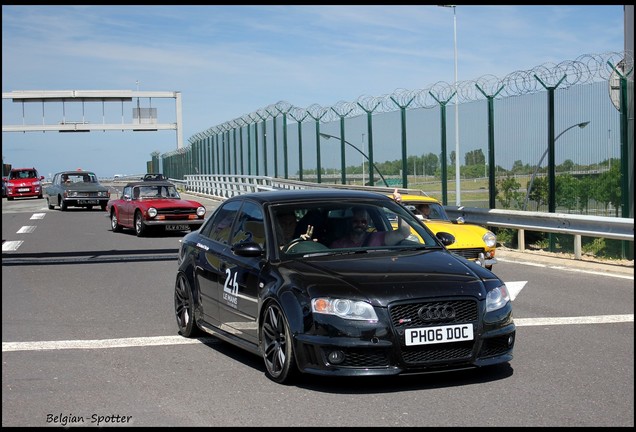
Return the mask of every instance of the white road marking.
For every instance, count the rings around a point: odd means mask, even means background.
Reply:
[[[18,234],[31,233],[35,230],[36,226],[22,226],[17,232]]]
[[[30,219],[43,219],[46,213],[34,213],[31,217]]]
[[[18,342],[2,342],[2,352],[55,350],[76,349],[99,349],[169,345],[177,345],[203,343],[217,343],[217,339],[211,336],[191,339],[180,336],[160,336],[156,337],[145,337],[97,340],[48,341]],[[634,322],[634,314],[627,314],[623,315],[615,315],[575,317],[533,318],[514,318],[517,327],[534,326],[585,324],[602,324],[611,323]]]
[[[548,268],[567,271],[576,272],[606,276],[625,279],[634,280],[634,275],[630,275],[615,273],[597,271],[587,270],[570,267],[551,265],[538,263],[517,261],[515,260],[508,260],[504,258],[497,258],[499,261],[526,265],[544,268]]]
[[[524,287],[527,283],[527,281],[514,281],[510,282],[505,282],[505,284],[508,290],[511,300],[512,301],[514,301],[516,297],[519,293]]]
[[[544,318],[515,318],[514,321],[516,326],[529,326],[552,325],[586,324],[604,324],[609,323],[632,322],[634,321],[634,314],[626,314],[624,315],[609,315],[599,316],[577,317],[566,317]]]
[[[5,252],[14,251],[18,249],[23,242],[24,241],[7,241],[2,244],[2,251]]]
[[[100,349],[109,348],[132,347],[190,344],[212,342],[218,339],[209,337],[189,339],[182,336],[161,336],[157,337],[146,337],[92,340],[43,341],[23,342],[2,342],[2,352],[21,351],[61,350],[68,349]]]

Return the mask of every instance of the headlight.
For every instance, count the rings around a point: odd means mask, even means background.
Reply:
[[[487,231],[483,236],[482,238],[485,243],[488,247],[495,247],[496,245],[496,238],[495,234],[489,231]]]
[[[152,218],[156,217],[158,212],[157,211],[155,208],[151,207],[152,208],[149,208],[147,212],[148,216]]]
[[[197,208],[197,212],[196,212],[199,217],[201,217],[205,215],[206,211],[205,207],[201,206]]]
[[[497,310],[503,307],[510,301],[510,297],[507,288],[504,284],[492,290],[487,293],[486,302],[486,312],[489,312]]]
[[[372,306],[368,303],[361,301],[355,301],[347,299],[321,298],[312,299],[312,312],[338,316],[345,319],[372,321],[378,321],[377,316]]]

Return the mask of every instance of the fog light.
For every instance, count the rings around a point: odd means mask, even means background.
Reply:
[[[510,335],[508,339],[508,347],[512,347],[512,346],[514,342],[514,336],[512,335]]]
[[[345,357],[344,353],[339,350],[335,350],[337,351],[333,351],[328,354],[328,361],[332,364],[336,365],[341,363],[344,361]]]

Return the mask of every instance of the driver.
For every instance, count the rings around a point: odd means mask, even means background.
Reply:
[[[292,240],[294,239],[294,233],[296,226],[297,222],[295,213],[292,211],[287,211],[277,215],[278,230],[277,230],[279,238],[278,241],[279,246],[281,249]]]

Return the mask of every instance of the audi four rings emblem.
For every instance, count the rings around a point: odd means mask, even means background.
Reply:
[[[435,306],[421,307],[418,311],[419,317],[423,320],[438,320],[454,318],[455,316],[455,310],[450,306],[437,305],[439,306]]]

